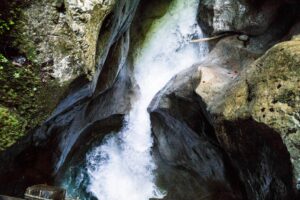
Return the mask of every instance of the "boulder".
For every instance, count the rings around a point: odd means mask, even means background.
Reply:
[[[294,194],[293,187],[292,167],[288,152],[280,136],[276,131],[262,123],[257,122],[251,119],[244,119],[233,121],[222,120],[208,111],[205,101],[194,93],[197,83],[204,78],[205,74],[195,65],[190,69],[177,75],[156,96],[151,103],[149,108],[154,138],[154,157],[157,163],[158,184],[169,193],[163,199],[167,200],[171,199],[182,200],[188,198],[192,200],[201,198],[218,199],[266,199],[270,200],[277,199],[292,199]],[[279,161],[282,165],[276,165]]]
[[[227,65],[216,67],[206,67],[201,65],[199,69],[202,73],[202,79],[199,85],[195,90],[202,100],[214,126],[218,140],[222,147],[227,153],[235,158],[245,158],[245,160],[233,161],[237,164],[237,168],[241,170],[245,169],[242,163],[248,163],[246,167],[250,173],[272,173],[269,177],[273,177],[276,172],[279,177],[263,184],[270,189],[279,188],[283,185],[290,189],[290,193],[283,190],[277,196],[293,194],[292,189],[296,179],[299,175],[299,130],[300,130],[298,121],[299,109],[299,73],[299,41],[295,35],[294,40],[281,43],[275,46],[268,51],[264,55],[248,66],[243,68],[236,76],[231,79],[224,71]],[[248,189],[258,184],[262,180],[253,180],[253,178],[241,175],[241,180],[248,180],[247,192],[251,199],[259,199],[262,191],[258,192],[258,196],[250,196]],[[252,159],[264,163],[257,166],[253,165]],[[272,167],[281,162],[280,170]],[[292,165],[294,170],[294,178],[292,171]],[[221,60],[226,61],[223,56]],[[217,43],[215,48],[219,48]]]
[[[148,109],[151,116],[151,121],[154,138],[154,157],[157,163],[158,182],[159,186],[167,191],[167,194],[163,200],[182,200],[189,199],[193,200],[206,198],[213,199],[245,199],[243,185],[239,183],[239,179],[237,173],[220,147],[216,140],[213,128],[210,124],[206,114],[202,112],[201,103],[194,92],[194,89],[200,81],[201,74],[195,66],[177,75],[155,96]]]
[[[255,61],[260,55],[261,50],[255,51],[252,44],[253,38],[248,46],[244,46],[244,41],[240,41],[237,36],[229,36],[219,41],[212,50],[198,67],[202,74],[201,83],[200,81],[199,87],[196,88],[196,91],[206,103],[208,109],[216,108],[223,100],[224,90],[235,78],[239,76],[241,71],[248,65]]]
[[[82,1],[68,0],[55,0],[47,1],[32,1],[26,7],[22,8],[20,16],[16,22],[15,42],[17,47],[32,60],[45,68],[49,68],[51,77],[55,78],[59,83],[67,83],[81,75],[85,75],[91,78],[95,71],[96,50],[99,32],[105,18],[113,9],[115,4],[115,0],[86,0]]]
[[[219,33],[226,32],[241,32],[245,34],[252,35],[259,35],[265,32],[271,24],[272,24],[279,14],[282,6],[285,2],[284,0],[272,1],[267,0],[261,1],[253,0],[255,1],[243,0],[227,0],[223,1],[219,0],[201,0],[199,6],[198,21],[202,28],[205,33],[214,35]],[[286,20],[292,11],[287,11],[280,14],[281,19],[284,15]]]
[[[270,49],[266,54],[256,61],[248,68],[244,70],[240,77],[230,85],[228,92],[226,92],[224,105],[222,105],[222,112],[225,120],[233,121],[242,118],[251,118],[256,121],[262,123],[275,130],[280,134],[289,151],[295,171],[295,176],[300,177],[300,117],[300,67],[300,41],[296,37],[294,40],[281,43]]]
[[[219,194],[224,199],[295,199],[295,184],[293,174],[293,166],[290,157],[291,149],[286,147],[286,142],[280,130],[263,121],[257,119],[249,113],[249,107],[253,106],[258,101],[253,99],[256,95],[261,97],[261,102],[272,105],[264,95],[265,91],[255,89],[267,83],[272,79],[290,81],[289,86],[293,83],[293,87],[286,87],[296,92],[298,72],[294,72],[297,61],[297,42],[293,41],[294,45],[289,45],[291,55],[286,54],[285,49],[277,46],[289,44],[289,42],[277,45],[259,59],[266,46],[255,46],[261,37],[251,38],[247,46],[235,36],[230,36],[220,40],[202,62],[175,76],[155,97],[149,107],[154,138],[154,154],[158,167],[158,184],[169,192],[165,199],[185,199],[187,193],[189,199],[207,198],[218,199]],[[273,65],[287,70],[268,69],[268,67],[254,67],[260,70],[250,79],[242,78],[259,62],[265,62],[270,59],[272,49],[276,49],[284,55],[275,54],[273,59],[282,59],[285,55],[291,58],[290,62],[285,59],[282,63],[274,62]],[[245,96],[250,91],[241,85],[238,90],[234,90],[240,81],[247,85],[251,84],[251,95]],[[276,123],[281,126],[283,121],[280,117]],[[267,84],[264,88],[272,91],[271,85]],[[217,162],[211,166],[211,158]],[[228,118],[228,111],[234,117]],[[287,120],[286,127],[292,123]],[[239,110],[240,104],[245,106]],[[297,113],[295,105],[292,109]],[[270,98],[277,93],[271,93]],[[293,105],[300,104],[294,101]],[[254,81],[257,77],[259,81]],[[296,52],[292,53],[292,49]]]

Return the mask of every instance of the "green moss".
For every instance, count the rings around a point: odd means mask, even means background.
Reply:
[[[20,11],[19,5],[20,6],[22,5],[17,2],[13,2],[5,0],[2,1],[4,2],[1,2],[0,15],[0,37],[7,39],[7,34],[12,30],[15,24],[15,20],[16,20]],[[0,45],[2,42],[6,42],[6,40],[2,41],[0,41]]]
[[[0,105],[0,139],[0,151],[1,151],[15,143],[18,139],[24,135],[24,126],[26,125],[26,121],[20,117],[15,113],[4,107]]]
[[[4,15],[0,13],[0,35],[4,35],[6,33],[11,30],[15,23],[14,21],[15,17],[15,15],[12,15],[8,17],[2,16]]]
[[[35,60],[37,56],[35,55],[37,55],[36,50],[34,47],[30,47],[25,53],[27,57],[31,62],[35,62]]]
[[[8,63],[8,59],[3,55],[0,53],[0,63]],[[4,68],[2,67],[4,66],[0,65],[2,69]]]
[[[35,61],[37,53],[34,42],[27,38],[17,37],[15,33],[18,32],[18,28],[14,21],[17,21],[22,15],[22,8],[26,7],[30,1],[26,0],[17,0],[11,1],[5,0],[1,3],[0,14],[0,100],[0,152],[10,146],[23,136],[30,130],[37,126],[47,118],[53,110],[61,97],[64,87],[61,87],[57,82],[53,81],[49,75],[41,70],[41,66],[37,65]],[[21,65],[13,62],[14,58],[18,56],[26,56],[26,62]],[[20,49],[18,45],[19,43],[24,44],[25,48]],[[23,34],[17,34],[21,36]]]
[[[274,97],[274,102],[279,102],[287,104],[292,107],[295,107],[296,97],[297,96],[294,91],[287,90],[283,90],[278,96]]]
[[[53,91],[55,94],[59,94],[59,86],[53,81],[46,84],[42,82],[40,77],[39,66],[36,66],[30,62],[22,66],[15,65],[10,61],[6,59],[6,62],[0,62],[0,97],[2,116],[11,116],[8,121],[5,117],[0,118],[1,129],[0,140],[0,151],[10,145],[20,137],[24,135],[28,131],[38,125],[46,119],[56,105],[58,98],[50,98],[46,95]],[[56,99],[56,101],[52,100]]]

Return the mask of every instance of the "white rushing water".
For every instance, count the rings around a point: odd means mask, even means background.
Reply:
[[[155,21],[146,37],[145,41],[141,48],[136,51],[136,57],[134,63],[134,75],[140,90],[139,96],[126,119],[124,126],[119,133],[112,134],[104,140],[101,146],[94,149],[87,157],[87,162],[88,174],[91,182],[87,190],[91,192],[100,200],[147,200],[152,197],[159,198],[164,196],[155,185],[155,177],[153,173],[156,167],[152,159],[151,154],[152,141],[150,119],[146,109],[154,96],[175,74],[197,62],[201,59],[204,48],[199,44],[192,44],[188,41],[193,37],[201,37],[202,34],[196,22],[196,15],[198,4],[198,0],[174,0],[168,11],[162,18]]]

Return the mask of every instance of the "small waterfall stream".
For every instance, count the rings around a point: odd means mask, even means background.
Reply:
[[[150,198],[162,198],[165,192],[158,189],[155,184],[155,178],[154,171],[156,167],[152,159],[151,154],[152,141],[150,120],[147,108],[154,95],[177,73],[184,69],[189,67],[199,61],[206,50],[205,46],[201,44],[191,44],[190,39],[196,37],[201,37],[202,33],[196,21],[196,16],[199,0],[174,0],[164,16],[154,21],[141,48],[135,50],[134,69],[134,77],[139,87],[139,94],[136,100],[133,104],[132,108],[124,123],[122,130],[118,133],[112,133],[105,138],[100,146],[93,149],[86,157],[86,168],[90,183],[86,189],[90,192],[99,200],[147,200]]]

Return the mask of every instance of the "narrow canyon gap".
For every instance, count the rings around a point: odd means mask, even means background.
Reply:
[[[100,200],[147,200],[151,198],[161,198],[167,192],[156,187],[155,182],[155,172],[156,167],[151,154],[151,149],[153,141],[151,134],[151,127],[149,114],[147,108],[155,94],[175,75],[179,72],[199,62],[207,50],[205,43],[190,43],[191,39],[202,37],[202,32],[196,21],[197,9],[199,0],[191,0],[185,1],[177,0],[172,2],[164,16],[154,20],[140,48],[134,50],[134,59],[133,64],[134,70],[134,77],[138,86],[138,94],[135,98],[130,112],[124,122],[123,127],[120,132],[112,133],[105,137],[101,144],[90,151],[86,157],[86,164],[82,173],[87,173],[88,176],[79,175],[77,183],[81,183],[80,177],[90,179],[86,189]],[[68,188],[70,193],[75,192],[78,185],[74,185],[70,186],[70,182],[66,181],[63,185]]]
[[[27,187],[39,184],[61,186],[67,190],[68,198],[86,200],[255,200],[298,200],[300,193],[300,58],[300,2],[296,0],[121,0],[45,0],[34,1],[4,0],[0,12],[0,82],[1,88],[0,119],[0,196],[5,195],[23,198]],[[2,22],[8,22],[14,11],[18,13],[4,35],[1,32]],[[199,38],[202,42],[190,41]]]

